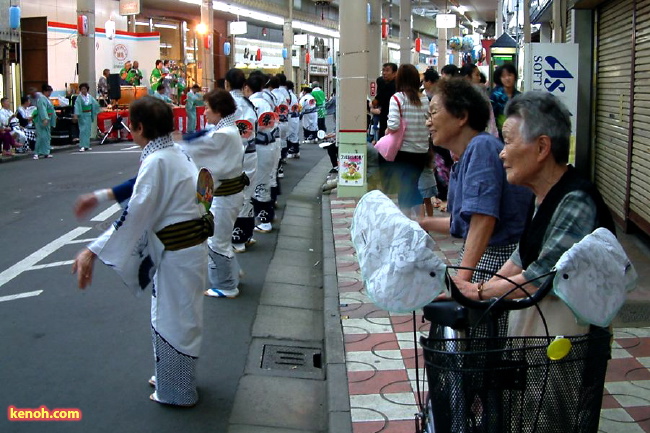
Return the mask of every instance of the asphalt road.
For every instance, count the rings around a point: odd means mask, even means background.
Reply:
[[[77,290],[75,277],[70,274],[71,260],[81,247],[107,227],[118,214],[106,210],[110,205],[105,205],[92,215],[96,220],[77,221],[72,214],[72,205],[79,194],[118,183],[136,174],[139,163],[139,151],[131,142],[97,146],[90,152],[67,151],[55,153],[53,159],[26,159],[0,165],[0,230],[0,411],[11,408],[72,408],[81,410],[82,420],[77,422],[8,422],[8,415],[0,416],[0,432],[209,432],[225,432],[237,385],[243,372],[261,289],[274,248],[277,232],[255,235],[259,243],[237,256],[246,274],[240,286],[242,294],[235,300],[205,299],[205,330],[201,357],[198,364],[199,404],[191,409],[170,408],[148,401],[152,389],[147,382],[154,369],[149,319],[149,297],[135,298],[111,270],[97,262],[93,285],[85,291]],[[302,159],[289,161],[281,185],[287,193],[326,154],[317,145],[305,145],[301,150]],[[281,195],[279,216],[285,204]]]

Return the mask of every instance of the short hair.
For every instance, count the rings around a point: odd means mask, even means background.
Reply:
[[[79,85],[79,90],[80,90],[85,87],[88,91],[90,89],[89,84],[85,82]]]
[[[398,69],[397,64],[390,62],[386,63],[385,62],[382,66],[382,68],[389,67],[391,68],[393,73],[395,73],[397,70]]]
[[[194,90],[198,90],[196,89],[200,90],[201,88],[198,84],[194,84],[191,88]]]
[[[320,87],[320,83],[317,81],[313,81],[311,85],[312,89],[318,87]]]
[[[27,102],[29,101],[29,97],[25,96],[21,96],[20,103],[22,105]]]
[[[274,89],[278,88],[280,84],[279,78],[276,77],[278,76],[272,75],[270,76],[268,76],[268,80],[265,86],[265,87],[269,88]]]
[[[223,117],[225,117],[235,113],[237,108],[236,103],[228,91],[221,89],[216,89],[205,94],[203,98],[213,112],[218,112]]]
[[[155,66],[157,67],[158,65],[163,63],[163,61],[159,59],[157,61],[156,59]]]
[[[551,139],[551,152],[557,164],[567,164],[569,155],[571,130],[571,114],[564,104],[556,97],[550,93],[541,91],[529,91],[517,95],[509,101],[505,108],[505,114],[507,118],[511,117],[521,119],[520,132],[525,143],[530,143],[540,136],[545,135]]]
[[[459,70],[459,75],[462,77],[471,78],[472,74],[473,74],[474,70],[478,68],[477,65],[470,63],[463,65]]]
[[[459,74],[459,70],[457,66],[453,64],[448,64],[441,68],[441,75],[447,75],[445,76],[455,77]]]
[[[168,104],[161,100],[150,96],[145,96],[132,102],[129,107],[129,115],[132,128],[142,127],[142,135],[149,140],[153,140],[157,138],[169,135],[174,129],[174,121],[172,108]]]
[[[110,69],[106,68],[107,69],[103,69],[102,74],[103,74],[107,72],[111,73],[110,72]]]
[[[292,90],[293,91],[295,87],[293,81],[287,80],[286,82],[286,86],[288,90]]]
[[[280,87],[281,86],[286,86],[287,79],[285,74],[283,73],[279,73],[275,75],[278,78]]]
[[[511,63],[504,63],[496,68],[494,72],[494,83],[498,86],[503,86],[501,79],[503,72],[506,71],[514,75],[515,77],[515,84],[518,78],[518,73],[516,67]]]
[[[266,82],[266,77],[262,74],[257,74],[251,73],[247,80],[245,84],[255,93],[262,91],[263,88]]]
[[[166,92],[166,90],[165,86],[161,85],[159,85],[156,90],[158,92]]]
[[[52,91],[54,89],[48,84],[43,84],[42,87],[42,92],[48,91]]]
[[[427,82],[429,82],[436,83],[440,78],[440,76],[436,70],[432,68],[429,68],[424,72],[423,76],[423,80]]]
[[[226,83],[227,81],[232,89],[241,90],[246,82],[246,78],[242,70],[236,68],[232,68],[226,73],[225,77]]]
[[[0,98],[0,104],[1,104],[8,100],[8,97],[4,97]]]
[[[442,103],[447,111],[456,118],[460,118],[467,114],[468,124],[474,131],[484,131],[487,127],[490,116],[490,104],[484,91],[464,78],[457,77],[441,80],[438,84],[436,90],[436,94],[440,96]]]

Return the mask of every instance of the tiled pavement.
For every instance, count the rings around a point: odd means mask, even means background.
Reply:
[[[412,315],[388,313],[375,306],[365,294],[349,231],[356,203],[354,199],[338,199],[334,190],[330,198],[341,316],[344,336],[353,433],[411,433],[415,431],[414,414],[418,411],[416,401],[414,340]],[[612,359],[609,363],[600,422],[600,431],[608,433],[650,433],[650,328],[616,328]],[[457,262],[461,242],[448,236],[434,235],[440,257],[450,263]],[[421,316],[416,317],[418,335],[428,331],[428,325],[421,323]],[[423,362],[420,351],[420,382],[424,373],[422,369]],[[426,385],[420,387],[422,395],[426,395]]]

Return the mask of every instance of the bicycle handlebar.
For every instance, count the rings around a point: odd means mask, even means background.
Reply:
[[[488,309],[505,311],[525,309],[535,305],[549,293],[553,287],[555,271],[549,273],[544,282],[534,294],[520,299],[506,299],[503,297],[486,299],[481,301],[469,299],[463,295],[456,285],[451,277],[447,273],[446,281],[447,285],[450,290],[453,299],[460,304],[468,308],[478,310],[486,310]],[[512,290],[526,290],[520,285],[516,284]]]

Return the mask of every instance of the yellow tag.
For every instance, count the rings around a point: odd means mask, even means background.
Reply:
[[[571,349],[572,345],[569,339],[557,335],[553,342],[551,342],[547,348],[547,356],[552,360],[559,360],[563,358],[568,354]]]

